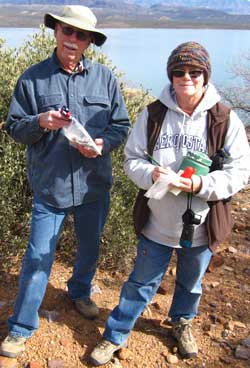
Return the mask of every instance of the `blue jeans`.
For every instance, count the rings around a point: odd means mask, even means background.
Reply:
[[[128,281],[124,283],[121,292],[119,305],[114,308],[107,321],[104,333],[104,338],[117,345],[119,345],[127,339],[137,319],[154,296],[161,282],[169,264],[174,248],[165,246],[148,239],[141,235],[138,246],[137,256],[133,271],[130,275]],[[207,245],[193,248],[177,248],[177,269],[175,290],[171,307],[169,312],[172,322],[177,321],[182,317],[186,319],[191,319],[196,316],[200,299],[202,292],[201,282],[210,260],[212,254]]]
[[[53,262],[57,242],[66,216],[71,212],[74,216],[75,231],[78,242],[76,257],[73,270],[73,274],[68,283],[68,291],[69,297],[73,300],[80,299],[90,295],[91,291],[91,282],[94,276],[96,270],[99,253],[99,240],[107,215],[109,207],[109,193],[106,193],[100,200],[75,207],[64,209],[59,209],[46,205],[35,198],[33,202],[31,229],[29,243],[25,253],[21,273],[19,279],[19,289],[14,308],[14,313],[8,321],[9,333],[14,336],[19,336],[30,337],[34,331],[38,328],[39,322],[38,311],[43,299],[45,293]]]

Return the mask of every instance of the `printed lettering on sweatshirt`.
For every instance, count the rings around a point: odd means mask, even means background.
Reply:
[[[184,148],[185,148],[190,151],[195,151],[206,152],[206,142],[203,138],[193,135],[175,133],[177,134],[170,134],[164,133],[158,137],[154,150],[155,151],[168,148],[173,148],[178,150]]]

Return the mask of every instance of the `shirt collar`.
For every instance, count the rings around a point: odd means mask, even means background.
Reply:
[[[93,63],[90,59],[86,58],[83,54],[82,57],[78,64],[77,68],[79,69],[74,72],[83,73],[84,71],[88,72],[91,67]],[[50,67],[52,72],[54,72],[59,69],[61,69],[61,65],[59,60],[56,54],[56,47],[50,59]]]

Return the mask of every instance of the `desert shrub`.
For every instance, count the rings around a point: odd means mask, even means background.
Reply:
[[[0,210],[0,252],[3,266],[9,268],[22,253],[26,246],[29,233],[29,227],[31,207],[31,195],[26,177],[25,156],[25,146],[15,143],[4,131],[0,129],[0,151],[1,155],[0,168],[1,203]],[[123,146],[113,153],[113,163],[114,183],[111,194],[111,207],[108,220],[102,238],[100,265],[107,268],[117,267],[121,270],[125,269],[134,257],[136,243],[131,220],[131,211],[136,191],[135,187],[123,172]],[[21,73],[31,65],[44,59],[50,55],[55,45],[53,36],[42,27],[40,31],[30,37],[20,48],[16,49],[6,47],[3,40],[0,41],[0,118],[2,122],[6,120],[12,93],[17,80]],[[121,82],[121,87],[131,120],[133,123],[138,113],[148,102],[150,98],[147,92],[141,90],[136,92],[128,91]],[[60,260],[72,262],[74,251],[72,245],[75,241],[71,217],[66,222],[59,244],[57,256]],[[110,67],[118,78],[120,76],[117,70],[103,53],[94,48],[87,51],[87,56]]]
[[[246,126],[250,126],[250,48],[249,50],[241,54],[235,62],[230,65],[229,64],[230,76],[232,80],[230,86],[225,87],[221,87],[220,91],[227,104],[228,104],[235,110]]]

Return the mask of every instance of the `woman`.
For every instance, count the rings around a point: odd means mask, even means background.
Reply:
[[[201,284],[212,254],[209,244],[210,236],[205,225],[205,221],[210,211],[207,201],[218,201],[231,196],[237,192],[247,183],[249,172],[249,147],[244,126],[232,110],[226,119],[229,120],[223,150],[227,152],[222,170],[216,170],[204,176],[194,175],[190,178],[179,177],[178,182],[174,173],[178,172],[184,156],[190,151],[194,153],[208,153],[208,134],[207,123],[210,110],[221,100],[213,85],[209,83],[211,68],[209,55],[203,46],[194,42],[188,42],[178,46],[170,55],[167,65],[167,73],[171,83],[164,88],[159,99],[167,109],[153,152],[153,159],[160,164],[156,167],[145,156],[148,140],[147,134],[148,108],[141,113],[130,135],[125,148],[125,172],[138,187],[147,190],[161,177],[171,184],[170,189],[175,186],[183,192],[177,196],[168,191],[161,200],[150,198],[147,204],[150,210],[149,217],[139,236],[138,251],[134,269],[122,289],[119,304],[112,312],[108,319],[102,340],[90,355],[95,366],[105,364],[111,359],[114,352],[126,345],[128,337],[136,321],[156,292],[167,269],[173,250],[177,255],[177,272],[175,289],[169,315],[171,320],[173,336],[177,339],[179,352],[183,357],[190,358],[197,355],[198,348],[191,330],[191,323],[197,312],[202,291]],[[180,242],[183,228],[183,215],[187,210],[187,206],[192,198],[191,210],[196,221],[189,220],[193,233],[187,248],[185,242]]]

